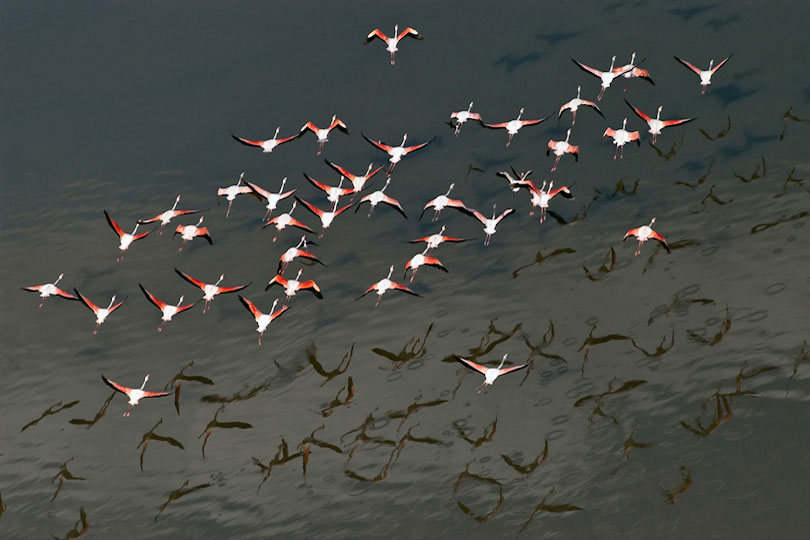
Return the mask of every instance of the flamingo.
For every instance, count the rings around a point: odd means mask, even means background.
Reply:
[[[615,68],[612,71],[619,73],[623,73],[623,77],[628,80],[624,90],[626,92],[629,87],[629,82],[631,78],[641,78],[646,80],[652,84],[655,85],[647,70],[637,67],[638,64],[635,63],[636,52],[632,53],[630,64]],[[627,71],[628,67],[630,71]]]
[[[447,268],[435,257],[427,256],[427,254],[431,248],[428,245],[422,252],[413,256],[405,265],[405,273],[403,277],[407,276],[407,272],[410,268],[412,271],[410,282],[413,282],[416,273],[419,267],[425,265],[433,266],[434,267],[445,272],[448,272]]]
[[[550,139],[548,143],[547,156],[553,151],[556,157],[555,163],[551,169],[551,172],[556,171],[557,166],[562,156],[567,153],[571,154],[575,157],[575,161],[578,161],[579,146],[569,144],[571,129],[568,129],[566,139],[563,141],[555,141]]]
[[[714,59],[711,59],[708,70],[702,70],[690,63],[676,56],[673,57],[679,62],[691,70],[699,76],[702,89],[700,94],[704,94],[708,85],[711,84],[711,76],[726,63],[730,59],[732,55],[730,55],[715,66],[714,65]]]
[[[159,235],[162,235],[164,227],[175,217],[183,215],[195,214],[200,212],[200,210],[175,210],[182,195],[178,195],[171,209],[165,211],[152,218],[144,220],[138,220],[137,224],[147,224],[160,221],[159,231]]]
[[[496,217],[495,210],[497,205],[493,204],[493,218],[487,218],[476,210],[472,209],[473,214],[484,226],[484,231],[486,235],[483,245],[488,246],[490,241],[491,236],[495,234],[497,225],[499,224],[501,220],[515,212],[515,209],[509,208]]]
[[[254,303],[239,294],[240,301],[252,314],[257,324],[257,331],[260,335],[258,339],[258,343],[261,348],[263,334],[270,323],[285,312],[290,307],[285,304],[279,311],[274,311],[279,299],[275,299],[269,313],[262,313],[255,305]]]
[[[519,173],[512,167],[512,173],[518,178],[513,178],[508,171],[499,171],[495,174],[504,178],[509,182],[509,187],[514,193],[518,192],[520,188],[527,188],[531,189],[534,185],[527,177],[532,173],[532,169],[525,172]]]
[[[650,239],[656,240],[662,244],[668,253],[671,252],[669,247],[664,237],[651,228],[657,219],[653,217],[649,225],[642,226],[637,228],[631,229],[624,236],[623,241],[627,239],[628,237],[633,236],[639,241],[638,247],[634,255],[636,256],[640,254],[644,242]]]
[[[399,202],[395,199],[384,194],[384,191],[390,183],[390,176],[386,181],[385,185],[381,189],[361,198],[355,211],[356,212],[359,210],[360,206],[363,202],[370,202],[370,208],[368,214],[369,217],[378,203],[382,202],[388,204],[399,212],[406,219],[408,218]]]
[[[281,127],[277,127],[273,138],[265,140],[249,140],[232,134],[232,137],[237,141],[245,145],[261,148],[263,153],[271,153],[277,146],[295,139],[301,136],[300,132],[296,135],[291,136],[279,139],[277,138]]]
[[[458,243],[466,241],[471,239],[444,236],[443,234],[447,228],[443,224],[440,232],[432,235],[415,239],[408,242],[413,243],[418,243],[425,242],[427,245],[425,252],[426,253],[433,249],[437,248],[441,243],[446,242]]]
[[[380,166],[373,171],[372,172],[373,163],[369,163],[368,169],[364,175],[357,175],[353,174],[341,166],[327,160],[325,160],[328,165],[337,171],[351,182],[353,187],[353,191],[355,194],[360,192],[368,181],[384,167]]]
[[[170,305],[160,300],[154,295],[146,289],[143,285],[139,283],[140,288],[144,293],[149,301],[159,309],[162,313],[162,319],[157,331],[162,332],[165,323],[171,320],[173,316],[189,309],[193,307],[197,302],[186,305],[182,305],[184,297],[181,294],[177,305]]]
[[[196,237],[201,237],[206,239],[211,246],[213,243],[212,238],[207,227],[200,227],[205,217],[201,216],[196,225],[185,225],[187,226],[178,225],[175,231],[175,235],[180,234],[183,241],[178,251],[181,251],[187,242],[192,240]]]
[[[24,290],[39,293],[42,299],[39,308],[41,308],[48,297],[54,295],[70,300],[78,300],[79,298],[57,287],[57,283],[63,278],[64,274],[62,272],[54,282],[35,286],[21,287]]]
[[[351,194],[355,192],[353,188],[341,188],[344,178],[342,175],[338,186],[329,186],[318,181],[313,178],[306,173],[303,173],[307,180],[319,189],[327,194],[327,200],[331,203],[337,203],[340,197],[349,194]]]
[[[300,241],[296,246],[288,248],[280,258],[277,274],[282,275],[288,264],[297,257],[300,257],[308,259],[325,266],[315,255],[307,251],[306,252],[307,246],[306,236],[302,236]]]
[[[673,120],[661,120],[660,117],[662,110],[662,105],[658,107],[657,116],[653,118],[646,114],[636,107],[631,104],[625,98],[625,101],[630,108],[641,118],[647,123],[650,128],[648,132],[652,134],[652,143],[655,144],[657,135],[660,134],[662,129],[666,127],[684,124],[697,119],[695,118],[688,118]]]
[[[306,225],[292,217],[292,213],[296,206],[297,201],[293,201],[290,211],[271,219],[264,224],[262,229],[271,225],[275,225],[277,232],[272,241],[275,242],[278,236],[278,233],[288,226],[293,226],[314,234],[312,229]]]
[[[251,283],[239,286],[228,287],[218,286],[224,278],[224,274],[221,274],[218,280],[212,284],[208,284],[189,275],[175,268],[175,272],[182,278],[192,284],[201,289],[203,293],[203,299],[205,302],[203,308],[203,315],[207,312],[214,297],[219,294],[225,294],[239,291],[248,287]]]
[[[492,385],[499,376],[522,369],[528,366],[528,363],[520,365],[503,368],[503,366],[507,358],[508,354],[504,354],[502,360],[497,368],[490,368],[461,357],[455,357],[466,366],[484,375],[485,379],[483,384],[477,388],[477,392],[479,393],[488,385]]]
[[[246,183],[253,191],[266,201],[266,212],[263,221],[268,219],[269,215],[276,209],[279,202],[284,199],[292,195],[295,191],[295,189],[284,192],[284,187],[288,177],[283,177],[278,193],[271,192],[262,188],[256,184],[248,181]]]
[[[581,87],[577,86],[577,96],[564,104],[560,107],[558,115],[558,121],[565,110],[570,110],[572,113],[572,127],[575,123],[577,110],[582,106],[588,106],[592,108],[601,116],[605,118],[601,110],[595,102],[588,100],[580,99],[581,91]]]
[[[312,204],[297,196],[296,199],[308,210],[317,216],[318,216],[321,221],[322,227],[321,237],[326,230],[332,223],[336,217],[354,205],[354,203],[350,203],[338,209],[337,207],[338,201],[334,201],[331,211],[325,211],[318,208]]]
[[[430,140],[426,142],[411,146],[404,146],[407,139],[407,133],[404,134],[402,142],[399,146],[394,146],[388,145],[379,140],[377,141],[373,140],[361,133],[366,140],[377,148],[386,152],[390,156],[389,161],[391,164],[387,172],[388,176],[390,176],[395,166],[402,158],[410,153],[421,149],[428,145],[436,138],[435,136]]]
[[[102,308],[96,305],[74,288],[74,291],[81,302],[87,307],[94,312],[96,319],[96,326],[93,333],[96,334],[99,332],[101,326],[105,321],[108,316],[122,305],[125,299],[115,304],[116,295],[113,295],[108,306],[106,308]]]
[[[484,123],[482,126],[493,129],[505,128],[508,133],[508,138],[506,146],[510,146],[513,136],[517,134],[520,129],[524,126],[536,125],[546,120],[549,116],[540,119],[532,120],[522,120],[521,118],[525,108],[521,108],[516,119],[502,123],[490,124]]]
[[[318,285],[313,280],[303,281],[299,281],[303,270],[300,268],[295,279],[285,279],[282,275],[278,274],[271,279],[265,289],[268,290],[275,284],[282,286],[285,290],[286,299],[285,302],[285,307],[291,298],[300,290],[310,290],[318,299],[323,299],[323,296]]]
[[[411,27],[408,27],[400,33],[398,30],[398,23],[395,27],[394,35],[390,38],[378,29],[372,30],[367,36],[363,44],[368,44],[376,38],[378,38],[386,44],[386,50],[390,52],[390,64],[395,65],[395,54],[398,49],[397,45],[400,40],[406,37],[411,37],[418,40],[422,40],[423,36],[415,29]]]
[[[467,111],[462,111],[452,112],[450,115],[451,120],[455,119],[455,135],[458,136],[464,123],[469,120],[477,121],[479,124],[483,124],[482,116],[478,113],[472,112],[471,111],[474,102],[470,102]]]
[[[614,161],[621,147],[621,158],[623,158],[623,148],[626,143],[635,141],[639,147],[640,145],[640,135],[638,131],[626,131],[627,118],[624,118],[622,128],[615,130],[608,127],[603,134],[603,140],[608,137],[612,138],[613,142],[616,146],[616,150],[614,153]]]
[[[377,295],[377,299],[375,309],[379,304],[383,294],[389,290],[396,290],[416,296],[422,296],[405,286],[392,281],[390,279],[394,269],[394,265],[392,265],[386,278],[378,281],[372,285],[361,295],[357,299],[362,298],[374,290]]]
[[[545,180],[539,189],[533,183],[530,187],[532,198],[532,209],[529,214],[532,215],[535,207],[540,207],[541,211],[540,221],[541,225],[546,219],[546,212],[549,206],[550,199],[559,194],[566,198],[573,199],[573,196],[567,186],[562,186],[553,190],[553,180],[549,183],[547,191]]]
[[[220,197],[225,197],[228,202],[228,205],[226,213],[226,219],[229,215],[232,204],[237,195],[244,194],[251,194],[258,197],[251,187],[244,183],[243,185],[245,173],[242,172],[236,184],[222,188],[218,188],[217,193],[217,200],[219,206]]]
[[[345,123],[333,115],[329,127],[325,128],[319,128],[313,123],[311,121],[304,124],[300,130],[299,136],[307,130],[312,131],[317,136],[319,145],[317,155],[321,155],[324,144],[328,141],[328,134],[332,129],[337,128],[349,135],[349,131]]]
[[[572,58],[575,64],[579,66],[583,70],[601,79],[601,89],[596,101],[601,101],[605,91],[611,84],[614,79],[630,71],[636,67],[632,64],[621,67],[623,68],[614,69],[614,66],[616,57],[613,55],[610,67],[607,71],[601,71],[583,64]]]
[[[140,388],[130,388],[115,382],[107,378],[102,373],[101,377],[105,383],[117,391],[125,394],[129,397],[128,407],[122,416],[129,416],[133,407],[138,404],[141,399],[148,398],[163,397],[171,394],[171,392],[153,392],[144,390],[145,385],[151,376],[148,373],[145,377],[143,383]]]
[[[419,219],[421,219],[424,213],[428,208],[433,207],[434,209],[434,216],[432,220],[433,222],[437,221],[439,215],[445,207],[449,207],[456,208],[464,212],[469,214],[470,212],[466,205],[461,200],[448,198],[448,196],[454,187],[455,183],[451,183],[447,191],[444,195],[439,195],[427,203],[424,207]]]
[[[121,228],[105,210],[104,212],[107,222],[119,237],[120,241],[119,247],[120,253],[116,260],[117,262],[122,260],[125,252],[133,242],[142,239],[155,230],[153,229],[144,233],[136,234],[140,224],[136,223],[135,227],[131,233],[125,233]]]

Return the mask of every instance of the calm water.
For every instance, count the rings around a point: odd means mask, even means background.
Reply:
[[[0,535],[4,538],[150,536],[163,538],[464,537],[665,538],[800,538],[806,533],[810,447],[807,424],[810,399],[808,196],[810,184],[810,83],[801,64],[810,50],[801,2],[547,3],[428,2],[399,7],[367,3],[2,3],[1,30],[0,159],[1,323]],[[401,201],[409,220],[384,207],[341,215],[312,249],[327,266],[304,266],[303,279],[317,280],[325,299],[301,292],[258,344],[254,321],[233,294],[217,297],[206,315],[198,305],[156,333],[160,315],[139,290],[139,283],[168,301],[199,296],[173,269],[226,285],[253,283],[241,293],[266,310],[283,292],[264,289],[282,252],[300,238],[299,232],[260,229],[264,208],[250,197],[238,197],[227,220],[215,192],[240,176],[276,191],[285,175],[296,194],[325,208],[324,196],[303,179],[303,171],[330,185],[339,181],[323,157],[359,173],[387,159],[360,135],[397,144],[405,131],[412,142],[435,141],[397,165],[386,193]],[[553,175],[545,143],[565,137],[571,114],[523,129],[507,149],[505,133],[467,124],[457,138],[444,122],[472,101],[488,123],[553,114],[582,87],[582,97],[594,99],[600,82],[577,68],[571,58],[604,70],[613,54],[624,65],[635,50],[656,83],[615,81],[599,104],[607,119],[581,109],[570,140],[581,147],[579,162],[566,155]],[[179,239],[154,234],[132,247],[121,262],[105,209],[126,229],[170,207],[178,193],[181,208],[202,209],[215,244],[197,240],[178,253]],[[434,251],[450,272],[421,268],[411,286],[424,297],[387,294],[375,310],[374,298],[354,299],[395,264],[394,280],[420,246],[403,242],[438,231],[443,223],[450,235],[475,239]],[[555,199],[542,226],[523,192],[514,195],[495,173],[512,167],[571,187],[575,200]],[[485,213],[515,207],[486,248],[478,222],[452,209],[416,221],[424,204],[452,183],[453,195]],[[76,288],[101,305],[114,293],[126,303],[93,335],[93,314],[78,303],[21,292],[20,287],[53,281],[63,271],[66,290]],[[254,139],[291,135],[307,120],[323,125],[337,112],[351,134],[333,132],[320,157],[312,133],[266,154],[233,142],[231,133]],[[476,394],[481,377],[453,359],[458,354],[494,366],[503,354],[531,366]],[[125,419],[126,400],[101,382],[101,375],[135,387],[148,372],[152,391],[180,385],[177,395],[143,402]],[[390,32],[394,24],[418,28],[425,40],[403,40],[393,68],[382,43],[361,44],[371,28]],[[665,129],[653,148],[643,123],[623,102],[625,98],[649,114],[664,104],[663,118],[698,117],[687,125]],[[623,233],[653,218],[673,253],[647,242],[638,258]],[[643,139],[614,161],[612,144],[599,138],[607,126],[619,128],[624,117]],[[734,53],[702,96],[697,77],[672,59],[675,54],[703,67]],[[300,206],[293,215],[312,226],[318,222]],[[369,191],[383,186],[382,172]],[[193,215],[172,223],[197,223]]]

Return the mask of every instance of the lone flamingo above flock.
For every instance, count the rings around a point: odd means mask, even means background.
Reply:
[[[502,128],[507,130],[508,136],[506,146],[509,147],[513,138],[522,127],[536,125],[542,122],[548,118],[548,116],[539,119],[527,120],[522,120],[521,118],[524,112],[524,108],[521,108],[517,117],[510,121],[500,123],[490,124],[484,123],[483,126],[491,129],[498,129]]]
[[[702,70],[689,62],[678,57],[674,56],[675,59],[700,77],[701,90],[701,94],[704,94],[708,85],[711,84],[711,79],[715,72],[721,68],[730,59],[732,55],[730,55],[715,66],[714,65],[714,60],[712,59],[707,70]]]
[[[232,134],[232,137],[237,141],[245,145],[261,148],[263,153],[270,153],[278,146],[282,144],[293,140],[301,136],[304,132],[299,132],[298,134],[280,139],[277,138],[281,127],[277,127],[273,138],[265,140],[251,140],[239,137]]]
[[[422,296],[405,286],[390,280],[394,270],[394,265],[391,264],[387,277],[380,280],[371,285],[358,299],[362,298],[373,291],[377,293],[377,300],[374,307],[378,306],[383,295],[389,290],[394,290],[399,291],[416,296]]]
[[[398,30],[398,23],[395,27],[393,36],[389,37],[380,30],[376,29],[372,30],[367,36],[363,44],[368,44],[376,38],[378,38],[386,44],[386,50],[390,52],[390,64],[395,65],[395,54],[398,49],[398,45],[399,41],[406,37],[410,37],[421,41],[423,38],[415,28],[408,27],[400,33]]]
[[[119,237],[119,247],[120,253],[117,259],[117,262],[123,259],[125,253],[133,242],[143,239],[151,233],[154,229],[143,233],[137,234],[137,231],[140,224],[137,222],[131,234],[124,232],[115,220],[105,210],[104,213],[108,223]]]
[[[378,140],[376,141],[362,134],[367,141],[379,149],[385,152],[390,156],[389,160],[390,164],[388,171],[388,175],[391,175],[395,166],[402,158],[410,153],[414,152],[423,148],[434,140],[435,136],[429,141],[415,145],[409,146],[404,146],[408,136],[405,132],[402,142],[399,146],[394,146],[386,144]]]
[[[644,242],[650,239],[653,239],[661,243],[668,253],[671,251],[664,237],[651,228],[657,219],[653,217],[649,225],[646,225],[628,230],[623,239],[624,242],[628,237],[633,236],[639,241],[638,247],[634,255],[636,256],[640,254]]]
[[[317,155],[321,155],[325,143],[328,142],[328,136],[331,130],[336,128],[347,134],[350,133],[345,123],[341,120],[337,118],[337,115],[333,115],[331,122],[327,128],[318,128],[313,122],[309,121],[301,127],[299,136],[308,130],[313,132],[317,137],[317,141],[319,145]]]

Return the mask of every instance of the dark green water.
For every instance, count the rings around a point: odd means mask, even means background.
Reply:
[[[803,62],[810,52],[802,3],[2,3],[0,8],[0,538],[70,537],[86,528],[86,537],[253,538],[387,537],[802,538],[808,526],[810,348],[810,83]],[[224,285],[251,283],[241,294],[267,310],[281,289],[263,290],[285,249],[298,241],[299,232],[260,229],[265,208],[250,197],[237,197],[229,217],[217,206],[216,189],[247,179],[275,192],[285,176],[297,195],[326,208],[325,199],[301,173],[333,185],[340,180],[324,157],[359,173],[388,159],[360,134],[397,145],[407,131],[409,144],[437,138],[398,164],[386,193],[400,200],[409,219],[384,206],[341,215],[312,249],[327,266],[305,266],[302,279],[316,279],[325,299],[300,292],[257,344],[256,325],[234,294],[218,296],[205,316],[199,305],[156,332],[161,316],[140,291],[139,283],[169,302],[200,293],[175,274],[175,268],[210,282],[224,273]],[[564,139],[571,115],[556,122],[558,107],[582,89],[582,98],[595,99],[600,82],[574,66],[572,58],[604,70],[616,54],[618,65],[642,57],[655,83],[615,81],[599,104],[607,119],[581,109],[570,139],[581,148],[578,162],[566,155],[552,175],[553,157],[544,156],[548,139]],[[214,243],[196,240],[179,253],[180,239],[154,234],[133,245],[120,263],[116,237],[104,220],[104,209],[129,232],[136,221],[169,209],[178,193],[181,208],[203,209]],[[533,181],[570,185],[575,200],[552,199],[552,215],[541,225],[524,192],[514,195],[496,172],[514,167],[534,170]],[[421,206],[456,182],[452,196],[485,213],[515,207],[485,248],[480,224],[450,208],[433,224]],[[265,154],[234,142],[230,134],[257,139],[294,134],[307,121],[324,125],[336,112],[351,133],[332,132],[321,156],[312,133]],[[523,128],[507,149],[505,133],[467,124],[456,138],[445,122],[472,101],[488,123],[513,119],[522,106],[528,119],[554,115],[539,126]],[[105,304],[113,293],[127,301],[93,334],[93,314],[77,302],[39,298],[19,287],[53,282]],[[422,248],[404,241],[436,232],[475,239],[433,252],[450,271],[421,268],[412,284],[401,278],[405,262]],[[496,366],[503,354],[529,367],[476,394],[481,377],[455,361],[454,354]],[[150,390],[172,389],[177,378],[177,396],[144,401],[125,419],[126,399],[105,385],[100,375],[136,387],[147,372]],[[361,44],[375,26],[390,34],[395,24],[419,29],[424,41],[403,40],[393,67],[382,43]],[[624,103],[625,98],[648,114],[664,104],[663,118],[697,117],[697,121],[664,130],[652,147],[644,123]],[[672,250],[647,243],[635,258],[636,241],[620,242],[625,232],[655,217]],[[423,296],[386,294],[375,310],[373,295],[354,300],[396,264],[393,279],[404,282]],[[642,131],[641,147],[628,146],[621,161],[601,136],[607,126]],[[733,53],[703,96],[696,77],[672,58],[673,54],[704,67]],[[316,228],[317,220],[299,205],[293,216]],[[381,172],[367,192],[382,188]],[[172,223],[196,224],[196,215]]]

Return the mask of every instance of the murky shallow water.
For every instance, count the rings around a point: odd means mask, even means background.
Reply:
[[[810,86],[792,61],[810,46],[794,5],[693,4],[675,7],[577,2],[551,6],[430,3],[402,10],[374,5],[228,5],[4,7],[2,61],[2,246],[2,444],[0,448],[3,537],[70,536],[71,528],[99,538],[123,534],[220,538],[392,536],[735,537],[759,538],[767,531],[797,538],[808,524],[804,504],[810,455],[806,433],[808,390],[808,214]],[[155,333],[160,316],[139,291],[139,283],[168,300],[198,294],[175,275],[174,268],[211,281],[224,272],[227,284],[253,283],[242,293],[266,310],[281,291],[262,291],[281,254],[300,235],[259,229],[264,209],[251,198],[237,198],[228,219],[214,191],[240,174],[273,190],[284,176],[304,199],[325,203],[301,172],[332,184],[338,180],[322,157],[357,171],[385,160],[360,134],[396,144],[407,130],[410,141],[437,140],[398,165],[386,192],[402,201],[408,221],[387,207],[340,216],[313,250],[328,267],[305,267],[303,277],[318,281],[325,299],[299,294],[257,347],[254,323],[234,295],[218,297],[203,317],[199,305]],[[563,138],[571,117],[523,129],[506,149],[505,134],[467,124],[457,139],[443,122],[472,99],[487,121],[508,121],[523,106],[528,118],[551,114],[582,85],[583,97],[594,98],[599,82],[578,69],[569,58],[604,68],[613,53],[624,63],[636,50],[657,84],[615,82],[600,103],[607,119],[581,110],[572,134],[581,159],[564,157],[553,176],[545,142]],[[122,262],[101,210],[108,210],[125,228],[168,207],[179,192],[184,208],[202,208],[215,244],[193,243],[178,253],[179,239],[154,235],[133,246]],[[385,296],[376,310],[372,298],[354,299],[396,264],[395,280],[418,247],[403,241],[436,232],[443,223],[451,235],[476,239],[435,251],[450,273],[422,268],[412,285],[424,298]],[[606,126],[643,128],[623,98],[649,112],[664,103],[664,118],[696,116],[695,122],[665,130],[653,148],[647,134],[618,161],[600,137]],[[513,167],[571,187],[576,199],[551,202],[556,216],[539,225],[523,192],[514,196],[495,172]],[[485,248],[479,224],[461,213],[445,209],[437,223],[415,220],[424,202],[445,191],[454,180],[454,196],[487,214],[493,204],[517,209]],[[128,298],[94,336],[92,314],[79,304],[51,298],[43,305],[18,287],[51,281],[64,271],[64,285],[96,298]],[[323,123],[336,113],[349,124],[350,135],[333,134],[319,157],[311,134],[264,155],[230,140],[231,133],[251,138],[292,133],[307,120]],[[125,400],[102,383],[101,375],[135,386],[147,372],[153,391],[181,380],[178,396],[143,402],[125,419]],[[453,354],[495,364],[503,356],[532,365],[476,395],[480,377],[462,366]],[[361,44],[369,29],[397,24],[418,27],[426,39],[403,42],[393,68],[381,43]],[[673,252],[647,244],[638,258],[621,236],[655,217]],[[696,77],[672,59],[673,54],[702,64],[735,53],[702,96]],[[314,226],[314,218],[299,207],[295,216]]]

